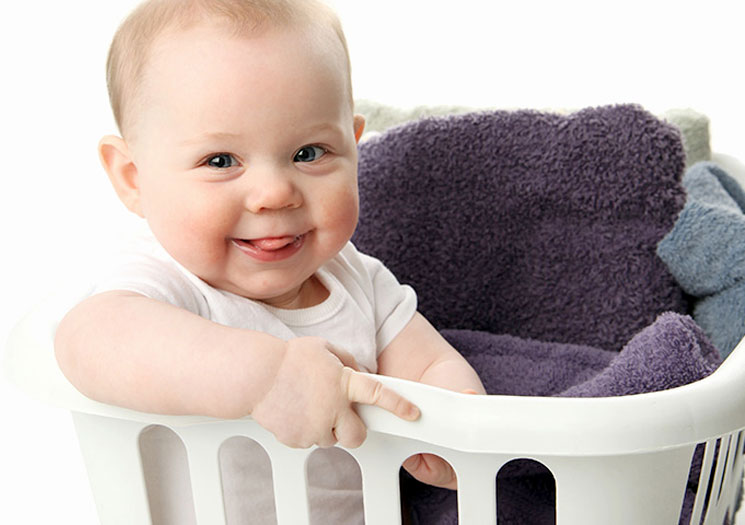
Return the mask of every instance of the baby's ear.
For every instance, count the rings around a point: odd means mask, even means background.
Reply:
[[[365,125],[365,120],[364,116],[359,114],[355,114],[353,118],[355,137],[358,144],[364,131]]]
[[[100,160],[118,196],[128,209],[139,216],[144,217],[140,203],[140,193],[137,181],[137,169],[130,155],[129,149],[126,143],[122,138],[112,135],[107,135],[100,140],[98,148]]]

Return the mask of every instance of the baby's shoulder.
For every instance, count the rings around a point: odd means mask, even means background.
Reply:
[[[361,252],[349,241],[340,252],[330,261],[323,268],[329,272],[342,282],[345,286],[350,281],[354,282],[361,285],[372,284],[376,270],[376,266],[381,263],[375,259]]]
[[[125,240],[118,249],[111,252],[104,264],[95,284],[94,294],[112,290],[127,290],[184,308],[200,315],[204,315],[206,306],[203,293],[199,289],[198,283],[151,237],[141,236]]]

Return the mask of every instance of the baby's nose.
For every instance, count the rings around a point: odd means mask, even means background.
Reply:
[[[246,209],[253,213],[259,213],[265,211],[299,207],[302,203],[302,196],[297,186],[293,180],[292,174],[279,170],[271,170],[251,178],[249,190],[246,195],[245,204]]]

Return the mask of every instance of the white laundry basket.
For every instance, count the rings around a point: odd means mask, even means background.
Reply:
[[[496,482],[501,467],[515,459],[531,459],[544,465],[554,476],[556,524],[563,525],[678,525],[694,452],[700,443],[704,451],[690,524],[722,525],[726,519],[732,520],[742,479],[745,432],[745,339],[713,375],[692,384],[661,392],[610,398],[573,399],[502,396],[468,396],[397,379],[381,377],[382,381],[420,406],[423,415],[416,423],[405,422],[380,409],[363,405],[358,408],[370,431],[363,446],[349,451],[361,466],[366,524],[370,525],[400,524],[399,465],[412,454],[429,451],[446,459],[457,472],[459,524],[466,525],[497,524]],[[75,301],[69,299],[46,302],[20,322],[11,334],[6,351],[6,374],[10,380],[35,398],[71,409],[102,524],[138,525],[152,523],[138,442],[141,432],[152,425],[165,425],[181,438],[186,448],[196,517],[200,525],[220,525],[226,523],[217,451],[224,441],[235,436],[247,436],[264,446],[271,460],[278,524],[301,525],[309,523],[306,489],[306,460],[313,450],[289,449],[249,418],[238,420],[217,420],[205,417],[152,415],[105,405],[85,398],[66,381],[58,369],[53,356],[53,336],[56,323]],[[722,156],[717,160],[736,176],[743,177],[742,165]]]

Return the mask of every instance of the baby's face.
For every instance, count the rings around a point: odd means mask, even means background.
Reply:
[[[216,25],[172,34],[160,41],[146,70],[141,101],[144,113],[138,116],[135,142],[128,145],[135,163],[140,194],[140,211],[165,249],[187,269],[215,287],[271,304],[284,304],[300,293],[303,284],[351,238],[358,216],[356,126],[361,130],[362,119],[353,118],[342,54],[328,52],[328,47],[297,32],[273,30],[250,38],[231,38]]]

